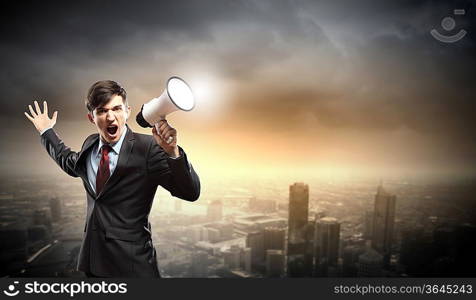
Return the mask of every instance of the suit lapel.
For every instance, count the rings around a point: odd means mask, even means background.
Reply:
[[[88,179],[86,166],[88,154],[89,154],[95,144],[98,143],[99,138],[99,134],[95,134],[86,140],[79,154],[79,156],[75,166],[75,170],[77,173],[83,180],[86,184],[84,185],[87,187],[88,191],[91,195],[94,195],[95,193],[89,183],[89,179]]]
[[[117,164],[115,170],[111,176],[106,182],[104,187],[100,194],[95,197],[98,198],[104,194],[108,192],[108,190],[112,188],[119,180],[125,173],[128,161],[133,148],[134,142],[134,135],[131,129],[127,126],[127,132],[125,138],[121,147],[119,155]]]

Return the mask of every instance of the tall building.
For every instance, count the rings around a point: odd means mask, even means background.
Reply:
[[[290,188],[288,214],[289,212],[288,227],[288,244],[287,255],[288,259],[287,268],[288,276],[293,277],[301,277],[310,275],[307,269],[306,256],[308,242],[306,235],[308,222],[309,202],[309,186],[303,183],[294,183]]]
[[[366,210],[364,215],[363,218],[363,230],[364,228],[363,236],[364,238],[369,240],[372,239],[373,231],[373,218],[374,214],[373,211],[369,210]]]
[[[219,200],[214,200],[208,205],[207,216],[208,220],[211,221],[218,221],[222,220],[223,214],[223,205],[221,201]]]
[[[250,273],[252,272],[251,255],[251,248],[243,248],[241,249],[240,258],[240,267],[247,272]]]
[[[55,198],[51,198],[49,203],[50,205],[51,217],[53,222],[57,222],[61,220],[62,216],[62,202],[60,198],[56,197]]]
[[[251,265],[253,271],[262,272],[264,268],[265,259],[264,236],[263,231],[257,231],[248,234],[246,240],[246,247],[251,248]]]
[[[379,185],[375,199],[373,222],[372,247],[381,254],[383,255],[384,266],[388,266],[390,261],[392,242],[395,218],[396,200],[396,196],[388,193],[383,189],[382,185]]]
[[[224,260],[225,267],[226,267],[231,270],[238,269],[240,268],[240,257],[241,251],[240,247],[236,245],[232,245],[231,247],[223,252]]]
[[[283,277],[285,274],[285,257],[284,252],[283,250],[279,250],[269,249],[271,250],[266,250],[266,276],[269,277]]]
[[[315,226],[315,237],[314,237],[316,248],[316,259],[320,261],[325,261],[329,264],[335,265],[337,264],[339,249],[340,228],[340,224],[335,218],[329,217],[325,217],[316,221]]]
[[[286,233],[284,228],[270,227],[268,227],[264,229],[264,246],[265,250],[273,249],[276,250],[284,250],[285,246],[285,233]]]
[[[357,276],[358,268],[358,260],[360,255],[363,254],[364,250],[363,248],[355,245],[349,245],[351,246],[346,246],[343,251],[343,276],[346,277],[355,277]]]
[[[330,267],[336,267],[338,262],[339,252],[340,224],[335,218],[325,217],[315,221],[314,241],[315,249],[315,273],[319,276],[327,276],[327,269]]]

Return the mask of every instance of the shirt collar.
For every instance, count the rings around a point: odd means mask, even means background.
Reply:
[[[115,143],[109,145],[111,146],[113,151],[117,154],[119,154],[122,144],[128,129],[126,125],[124,125],[124,129],[122,134],[119,140]],[[102,146],[106,144],[99,137],[99,143],[98,147],[96,151],[96,155],[100,155],[100,153]]]

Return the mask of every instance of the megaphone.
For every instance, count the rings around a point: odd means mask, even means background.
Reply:
[[[137,114],[136,119],[137,123],[143,128],[152,127],[161,120],[165,119],[165,116],[177,110],[189,111],[194,108],[195,103],[192,91],[188,84],[182,79],[176,76],[171,76],[167,82],[166,87],[160,96],[149,101],[142,106],[141,111]]]

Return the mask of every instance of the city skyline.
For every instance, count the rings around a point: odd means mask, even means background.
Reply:
[[[165,199],[158,195],[150,216],[154,243],[158,249],[159,265],[164,277],[342,277],[455,276],[467,276],[472,265],[464,251],[475,246],[468,238],[475,229],[470,199],[460,194],[465,185],[406,183],[395,181],[383,186],[367,181],[355,181],[351,184],[320,183],[317,199],[311,187],[307,193],[298,192],[293,196],[292,191],[304,190],[307,184],[299,183],[288,185],[286,195],[280,200],[268,192],[268,197],[257,196],[228,198],[222,196],[223,201],[202,199],[201,203],[188,203],[183,201],[179,210],[175,198]],[[47,194],[43,196],[28,195],[28,189],[21,193],[14,194],[2,193],[0,214],[2,221],[1,234],[7,238],[12,226],[21,222],[25,225],[16,228],[16,238],[6,245],[18,245],[22,236],[28,239],[29,256],[25,256],[29,261],[23,274],[31,276],[48,276],[71,277],[82,277],[81,272],[74,272],[74,261],[81,238],[85,212],[84,199],[80,187],[69,186],[57,189],[57,195]],[[395,212],[395,223],[390,250],[379,249],[371,242],[375,237],[366,238],[366,212],[370,211],[372,216],[382,196],[391,198],[393,193],[398,196]],[[295,247],[289,252],[289,208],[287,204],[296,196],[308,204],[307,218],[309,225],[304,227],[304,247]],[[289,256],[296,256],[305,264],[289,273]],[[2,259],[10,263],[22,252],[17,250],[15,256],[8,256],[2,249]],[[384,255],[390,255],[389,264],[384,264]],[[7,225],[5,212],[14,223]],[[279,186],[268,185],[269,192]],[[468,211],[465,217],[458,210]],[[33,183],[30,188],[39,189]],[[44,259],[52,260],[45,265]],[[447,264],[453,260],[453,266]]]

